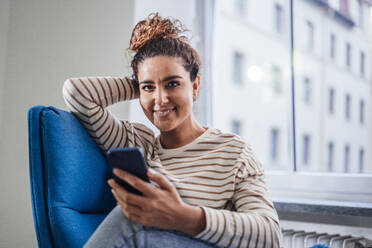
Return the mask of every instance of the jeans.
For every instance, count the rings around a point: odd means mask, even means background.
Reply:
[[[109,214],[99,226],[84,246],[84,248],[99,248],[103,247],[112,248],[134,248],[151,247],[155,248],[178,247],[182,248],[184,247],[207,248],[216,247],[211,244],[194,238],[183,233],[176,231],[163,230],[149,227],[145,227],[128,219],[122,212],[119,206],[116,206]]]

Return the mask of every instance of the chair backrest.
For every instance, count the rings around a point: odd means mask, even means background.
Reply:
[[[105,156],[80,123],[71,113],[53,107],[35,106],[30,109],[28,113],[29,143],[29,156],[31,192],[35,229],[39,247],[82,247],[100,223],[115,205],[115,201],[106,182],[111,175],[111,171],[107,163]]]

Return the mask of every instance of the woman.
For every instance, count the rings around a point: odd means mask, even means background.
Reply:
[[[129,49],[135,53],[131,65],[133,72],[132,79],[105,77],[68,79],[64,84],[63,93],[67,106],[73,112],[104,151],[118,147],[141,147],[144,151],[145,158],[150,169],[149,176],[155,187],[123,171],[115,170],[115,174],[142,192],[144,196],[138,196],[127,192],[112,180],[108,181],[118,205],[108,216],[89,240],[85,247],[119,247],[146,246],[145,242],[151,243],[152,247],[280,247],[281,236],[277,213],[269,197],[261,164],[255,159],[250,147],[239,136],[222,132],[215,128],[201,126],[194,117],[192,106],[197,97],[200,84],[200,60],[198,54],[189,44],[187,38],[181,35],[185,30],[180,22],[162,18],[157,13],[138,23],[133,30]],[[118,120],[105,108],[111,104],[138,98],[146,116],[161,132],[156,138],[152,130],[141,124]]]

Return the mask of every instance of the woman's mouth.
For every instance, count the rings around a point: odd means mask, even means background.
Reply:
[[[166,109],[162,110],[154,111],[155,115],[159,118],[164,118],[168,117],[171,113],[176,111],[176,107],[172,108],[174,109]]]

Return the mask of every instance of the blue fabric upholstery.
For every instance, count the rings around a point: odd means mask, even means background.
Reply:
[[[35,226],[39,247],[81,247],[87,240],[99,224],[115,205],[115,201],[106,182],[111,175],[111,171],[104,155],[79,122],[71,113],[51,107],[35,106],[30,109],[28,113],[29,139],[29,152],[31,191]]]

